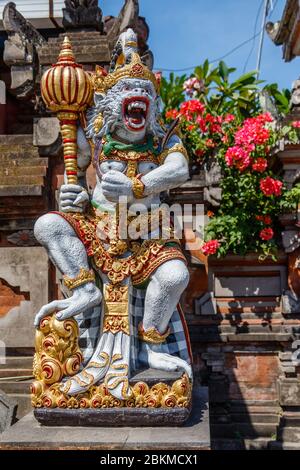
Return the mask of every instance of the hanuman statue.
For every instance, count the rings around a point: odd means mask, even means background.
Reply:
[[[161,194],[185,182],[189,177],[187,153],[176,133],[164,128],[160,119],[159,79],[143,64],[138,53],[136,34],[130,29],[120,35],[114,52],[109,73],[98,66],[94,74],[74,69],[78,77],[85,73],[92,88],[91,99],[76,124],[76,166],[71,171],[70,162],[74,161],[74,152],[68,153],[75,141],[64,131],[71,121],[66,118],[68,103],[59,117],[61,122],[66,165],[65,182],[60,188],[59,211],[49,213],[39,218],[35,225],[35,237],[46,249],[51,260],[62,274],[69,296],[61,300],[56,300],[42,307],[36,316],[37,350],[35,361],[36,376],[42,383],[43,358],[48,358],[48,366],[58,360],[44,345],[47,337],[53,342],[51,328],[64,337],[61,326],[71,321],[73,329],[79,328],[71,345],[70,339],[59,359],[61,363],[76,349],[79,362],[73,367],[65,367],[39,391],[41,397],[53,390],[51,405],[40,402],[38,406],[60,406],[54,397],[76,398],[89,397],[92,389],[101,387],[109,396],[123,404],[133,399],[134,395],[131,379],[137,370],[149,368],[170,372],[181,372],[189,384],[191,380],[191,357],[187,329],[179,305],[180,296],[188,284],[189,275],[184,254],[172,228],[164,230],[161,214]],[[66,80],[60,85],[58,71],[50,72],[42,84],[43,97],[51,110],[51,86],[67,87]],[[87,190],[86,171],[92,161],[96,171],[96,185],[91,196]],[[71,45],[66,37],[59,64],[69,64],[72,59]],[[126,236],[121,236],[122,208],[125,204],[126,214],[123,224],[128,229],[133,226],[138,230],[138,237],[128,230]]]

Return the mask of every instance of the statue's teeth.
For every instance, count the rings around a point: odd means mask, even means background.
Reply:
[[[146,111],[146,104],[144,102],[140,101],[135,101],[137,102],[133,102],[129,103],[128,108],[129,112],[132,108],[136,108],[141,109],[145,111]]]

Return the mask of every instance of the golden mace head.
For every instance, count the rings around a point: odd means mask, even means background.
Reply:
[[[52,65],[43,75],[41,81],[41,91],[42,97],[47,107],[54,112],[73,112],[78,113],[83,111],[92,101],[93,90],[91,80],[89,74],[83,70],[82,66],[76,63],[69,38],[65,36],[56,64]]]
[[[52,112],[56,112],[60,121],[60,125],[63,145],[66,177],[69,184],[77,184],[78,179],[77,156],[77,122],[79,113],[83,112],[92,101],[93,89],[89,74],[83,70],[82,66],[76,63],[69,38],[65,36],[57,62],[44,73],[41,80],[41,91],[42,97],[46,105]]]

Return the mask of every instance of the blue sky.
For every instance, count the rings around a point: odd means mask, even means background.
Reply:
[[[149,43],[155,57],[155,69],[175,69],[188,67],[202,63],[207,58],[211,61],[225,54],[236,46],[254,35],[254,24],[261,0],[140,0],[140,16],[145,16],[150,27],[150,36]],[[280,87],[290,88],[293,80],[297,79],[300,74],[300,57],[287,64],[282,59],[282,47],[276,47],[266,34],[265,37],[260,78],[270,82],[277,82]],[[254,43],[251,42],[224,59],[227,64],[238,69],[238,73],[242,74],[248,55]],[[117,15],[123,4],[123,0],[100,0],[99,3],[104,15]],[[280,20],[286,0],[273,0],[275,8],[271,15],[270,20]],[[254,49],[248,62],[247,70],[255,70],[259,38],[257,37],[254,44]],[[261,29],[262,10],[257,26],[257,32]]]

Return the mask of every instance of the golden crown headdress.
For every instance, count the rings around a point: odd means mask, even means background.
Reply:
[[[143,64],[139,55],[137,52],[133,52],[131,56],[131,60],[129,64],[123,65],[117,65],[114,71],[109,73],[101,67],[97,66],[95,72],[93,79],[93,83],[95,92],[105,93],[111,88],[120,80],[126,78],[136,78],[148,80],[152,82],[157,92],[159,91],[159,84],[154,73],[148,69],[148,67]]]

